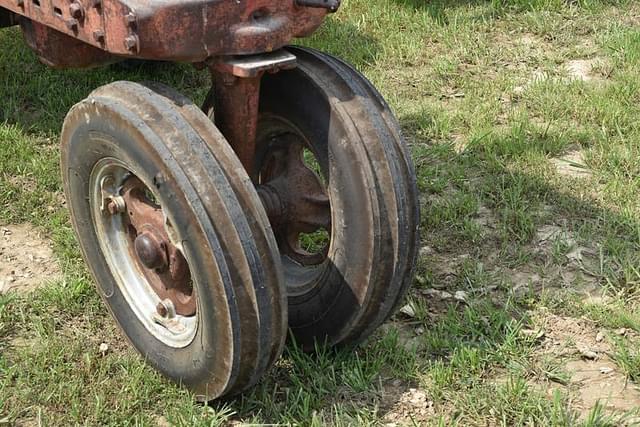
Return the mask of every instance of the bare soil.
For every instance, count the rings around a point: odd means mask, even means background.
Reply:
[[[591,59],[579,59],[571,60],[565,63],[564,67],[568,74],[570,79],[588,82],[601,80],[605,77],[607,77],[609,65],[606,61],[600,58],[595,58]]]
[[[565,362],[564,368],[571,378],[565,387],[572,398],[572,407],[585,417],[599,400],[606,412],[626,412],[640,407],[640,390],[632,383],[627,380],[626,376],[611,359],[611,337],[596,328],[593,322],[586,319],[557,316],[550,313],[541,313],[537,320],[538,333],[542,341],[535,357],[551,355],[555,358],[559,358]]]
[[[20,292],[29,292],[46,283],[58,280],[61,276],[61,272],[52,252],[52,243],[30,224],[0,226],[0,293],[6,293],[11,291]]]
[[[583,178],[591,176],[591,172],[587,166],[584,157],[584,153],[579,149],[575,149],[558,158],[552,159],[552,163],[555,167],[558,174],[565,176],[576,178]]]

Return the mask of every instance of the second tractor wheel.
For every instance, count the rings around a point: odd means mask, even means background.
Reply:
[[[419,212],[414,170],[397,122],[381,96],[362,75],[338,59],[311,49],[290,47],[289,51],[297,57],[298,65],[296,69],[263,76],[261,92],[255,170],[259,172],[258,189],[269,216],[279,246],[287,287],[290,327],[298,343],[310,351],[316,341],[346,345],[359,342],[391,315],[402,300],[412,279],[417,247]]]

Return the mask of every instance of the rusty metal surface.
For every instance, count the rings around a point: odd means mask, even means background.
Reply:
[[[296,0],[296,3],[300,6],[312,7],[317,8],[323,8],[335,12],[340,6],[342,0]]]
[[[210,69],[218,73],[230,74],[236,77],[250,78],[262,76],[264,72],[275,72],[287,69],[292,69],[296,67],[296,57],[283,49],[277,51],[254,55],[249,55],[222,57],[213,58],[209,63]]]
[[[278,119],[260,118],[259,114],[261,78],[264,74],[294,68],[297,63],[295,56],[285,50],[267,54],[220,58],[208,64],[215,84],[202,109],[210,115],[238,156],[255,185],[275,233],[281,252],[302,265],[317,265],[326,259],[327,247],[315,253],[307,252],[300,244],[301,233],[313,233],[323,229],[328,232],[331,228],[331,215],[330,204],[324,184],[318,174],[305,163],[305,151],[309,146],[304,137],[288,124]]]
[[[295,68],[296,64],[295,56],[283,50],[264,54],[235,57],[223,57],[210,61],[209,68],[212,75],[213,84],[212,95],[208,97],[202,109],[206,112],[215,111],[214,121],[222,133],[233,148],[251,179],[256,183],[257,177],[254,166],[255,160],[255,149],[261,78],[266,71],[272,73],[285,69]]]
[[[125,214],[130,241],[131,257],[137,260],[145,277],[161,300],[170,299],[175,309],[176,313],[185,316],[195,315],[196,303],[189,268],[185,259],[178,249],[172,244],[165,228],[165,217],[161,207],[154,204],[148,197],[148,191],[143,183],[135,177],[131,177],[125,182],[122,197],[126,206]],[[109,211],[116,210],[116,207],[108,206]]]
[[[41,62],[53,68],[84,68],[116,61],[118,59],[103,50],[94,47],[57,31],[51,29],[39,23],[27,20],[22,20],[20,24],[27,44],[38,56]]]
[[[5,8],[16,14],[24,16],[37,23],[114,55],[147,59],[198,62],[220,55],[243,55],[274,51],[289,43],[292,38],[306,36],[316,29],[333,7],[325,8],[308,5],[295,0],[277,1],[269,0],[33,0],[0,0],[0,8]],[[42,52],[49,48],[41,44],[34,44],[41,56],[48,57],[50,63],[66,66],[63,60],[56,61],[51,54],[46,55]],[[45,37],[41,35],[40,39],[55,39],[56,35]],[[84,54],[79,50],[75,50],[76,55]]]
[[[259,169],[260,184],[258,190],[277,239],[281,252],[302,265],[317,265],[325,260],[327,253],[327,246],[316,252],[312,253],[301,247],[300,240],[301,233],[312,233],[322,230],[331,231],[331,211],[329,198],[321,178],[305,163],[304,150],[307,146],[302,136],[283,126],[282,122],[262,119],[260,126],[260,136],[257,143],[261,150]]]
[[[255,181],[254,163],[255,151],[255,145],[259,104],[260,76],[249,78],[239,78],[227,73],[212,71],[215,80],[214,89],[215,96],[214,119],[216,125],[226,138],[234,150],[248,174]]]

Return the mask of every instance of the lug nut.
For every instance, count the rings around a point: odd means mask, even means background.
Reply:
[[[162,302],[163,301],[159,302],[156,308],[157,309],[157,313],[162,317],[166,317],[168,313],[168,310],[164,303]]]
[[[113,196],[108,199],[106,206],[107,211],[112,215],[119,214],[125,212],[126,208],[126,203],[123,197],[119,196]]]
[[[174,318],[176,315],[175,307],[173,303],[170,299],[164,299],[158,303],[156,309],[158,315],[164,318]]]

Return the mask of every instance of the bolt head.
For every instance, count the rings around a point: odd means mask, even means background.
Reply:
[[[158,314],[162,317],[167,317],[168,313],[168,310],[165,304],[162,301],[158,303],[156,309]]]
[[[133,36],[127,36],[124,41],[125,47],[129,50],[133,50],[137,47],[138,41],[137,42],[137,37]]]
[[[108,212],[112,215],[116,215],[118,212],[118,208],[116,202],[115,202],[112,200],[110,200],[107,205],[107,208]]]
[[[79,20],[71,18],[73,19],[69,19],[65,20],[65,24],[67,28],[71,31],[75,31],[74,32],[78,30],[78,21]]]
[[[93,32],[93,36],[95,41],[100,43],[104,43],[105,39],[105,35],[103,31],[101,30],[97,30]]]
[[[124,199],[120,196],[110,196],[106,201],[106,209],[109,214],[114,215],[119,214],[125,212],[126,208],[126,203]],[[95,32],[94,35],[95,37]]]
[[[167,298],[159,302],[156,308],[157,314],[162,317],[166,319],[172,319],[176,317],[176,312],[174,304],[172,300]]]
[[[135,239],[134,246],[136,254],[141,263],[147,268],[149,269],[164,270],[168,265],[166,252],[162,244],[149,232],[144,232]]]
[[[84,16],[84,12],[83,8],[81,4],[77,2],[75,2],[70,5],[69,10],[70,15],[74,18],[79,20],[83,18]]]

